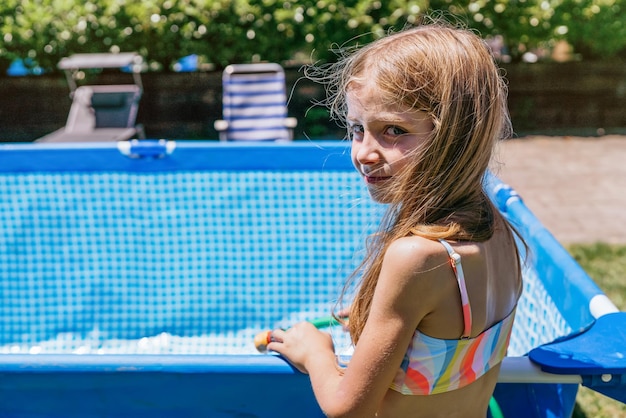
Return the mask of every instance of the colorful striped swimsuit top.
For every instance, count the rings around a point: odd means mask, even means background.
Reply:
[[[405,395],[425,395],[441,393],[461,388],[475,381],[501,362],[506,355],[515,315],[515,309],[504,319],[471,339],[472,317],[460,256],[446,241],[440,240],[448,252],[453,270],[457,279],[460,292],[464,319],[464,330],[460,340],[447,340],[434,338],[423,334],[416,330],[400,367],[390,388]]]

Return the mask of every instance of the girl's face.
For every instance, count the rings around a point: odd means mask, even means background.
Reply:
[[[389,187],[393,184],[394,177],[402,171],[409,163],[411,156],[431,132],[434,126],[432,121],[426,112],[406,108],[402,106],[384,103],[374,82],[368,81],[364,83],[352,83],[346,93],[348,134],[352,144],[351,155],[354,166],[363,177],[369,192],[374,200],[383,203],[390,203]]]

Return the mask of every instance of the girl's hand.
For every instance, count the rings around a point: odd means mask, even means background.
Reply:
[[[348,332],[350,331],[349,326],[349,321],[350,307],[346,307],[338,311],[336,314],[339,318],[343,318],[344,320],[342,326],[342,328],[344,332]]]
[[[286,331],[278,329],[271,332],[271,342],[267,345],[267,349],[278,353],[285,357],[293,366],[303,373],[308,374],[307,363],[311,357],[331,354],[334,357],[334,347],[331,336],[327,333],[320,331],[308,322],[300,322]]]

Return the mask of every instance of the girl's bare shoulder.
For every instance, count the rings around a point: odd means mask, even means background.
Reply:
[[[426,273],[440,266],[446,262],[448,258],[447,254],[443,246],[437,241],[418,236],[406,236],[398,239],[392,242],[385,253],[384,262],[415,273]]]
[[[417,236],[409,236],[398,239],[391,243],[386,252],[384,257],[380,279],[409,293],[434,296],[434,294],[444,290],[442,286],[445,282],[440,279],[444,267],[449,265],[448,255],[444,247],[437,241],[432,240]]]
[[[397,313],[399,317],[410,318],[407,329],[414,329],[424,317],[433,311],[449,293],[449,280],[440,280],[445,267],[449,265],[447,254],[444,248],[439,242],[416,236],[409,236],[398,239],[391,243],[385,254],[377,286],[377,297],[374,303],[381,302],[387,317],[391,311]]]

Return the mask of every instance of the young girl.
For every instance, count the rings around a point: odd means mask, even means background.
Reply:
[[[308,323],[300,323],[286,331],[274,330],[267,348],[279,353],[301,371],[309,374],[317,401],[326,415],[333,417],[485,417],[509,339],[517,302],[521,292],[521,271],[512,229],[487,198],[481,185],[496,142],[510,133],[505,86],[486,44],[470,31],[439,25],[425,25],[391,35],[354,52],[334,66],[328,92],[332,112],[346,123],[352,146],[351,158],[374,200],[389,204],[389,209],[359,271],[362,281],[349,313],[349,330],[355,346],[353,355],[345,370],[338,366],[331,337]]]

